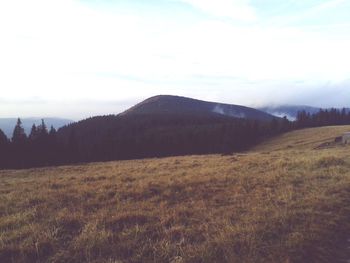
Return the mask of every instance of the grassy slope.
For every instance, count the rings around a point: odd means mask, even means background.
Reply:
[[[350,129],[350,127],[327,127],[293,132],[267,142],[248,153],[231,156],[212,155],[103,163],[67,167],[36,169],[20,171],[0,171],[0,262],[187,262],[335,262],[335,256],[339,256],[344,246],[343,242],[350,229],[350,146],[321,150],[312,150],[315,146]]]

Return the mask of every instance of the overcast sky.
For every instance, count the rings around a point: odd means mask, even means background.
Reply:
[[[283,0],[75,0],[12,0],[0,2],[0,117],[56,116],[77,119],[100,114],[117,113],[150,96],[161,94],[170,94],[251,106],[270,104],[306,104],[314,106],[350,106],[350,0]]]

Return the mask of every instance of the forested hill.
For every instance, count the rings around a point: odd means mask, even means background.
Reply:
[[[52,127],[49,133],[44,121],[38,126],[33,125],[30,133],[26,134],[21,121],[18,121],[13,133],[13,139],[7,140],[5,135],[0,133],[0,162],[0,168],[21,168],[84,162],[131,159],[194,154],[225,153],[244,150],[265,138],[290,129],[290,123],[285,119],[280,119],[257,110],[241,106],[213,103],[175,96],[157,96],[146,100],[121,114],[94,117],[64,126],[57,131]]]
[[[241,106],[207,102],[183,97],[162,95],[150,98],[140,103],[121,114],[115,115],[95,117],[64,127],[58,131],[57,138],[65,145],[75,145],[72,150],[79,161],[86,161],[128,159],[151,157],[159,157],[177,155],[196,154],[219,153],[238,151],[245,149],[266,137],[289,129],[290,125],[288,121],[277,118],[263,112],[250,108]]]
[[[276,117],[262,111],[247,107],[238,105],[210,102],[177,96],[163,95],[152,97],[138,104],[121,114],[121,115],[150,114],[170,114],[174,115],[178,114],[187,115],[196,114],[207,115],[205,116],[216,114],[237,118],[241,118],[253,120],[266,121],[270,121]]]
[[[312,115],[304,111],[298,113],[296,122],[291,122],[284,118],[273,118],[269,121],[233,117],[229,115],[197,110],[188,110],[184,113],[185,105],[178,105],[178,111],[150,111],[144,110],[155,108],[154,98],[140,104],[123,114],[94,117],[62,127],[57,131],[52,127],[49,132],[44,121],[38,126],[33,125],[30,134],[26,134],[19,119],[13,133],[13,137],[10,141],[0,130],[0,168],[23,168],[84,162],[118,160],[198,154],[223,153],[228,153],[245,150],[267,138],[294,129],[332,125],[343,125],[350,124],[350,114],[344,109],[340,111],[335,109],[328,111],[321,111]],[[156,106],[161,109],[170,109],[175,107],[173,103],[163,105],[164,99],[156,98]],[[200,102],[194,102],[200,105],[205,105]]]
[[[76,152],[76,156],[82,161],[128,159],[193,154],[222,153],[243,150],[259,141],[270,134],[279,132],[279,122],[275,121],[276,128],[270,128],[272,124],[229,117],[223,115],[213,114],[208,115],[196,114],[134,114],[128,115],[94,117],[62,128],[57,132],[57,138],[65,145],[74,145],[72,152]],[[288,122],[283,129],[288,129]]]

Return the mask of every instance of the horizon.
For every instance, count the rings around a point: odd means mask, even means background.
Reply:
[[[43,115],[39,116],[16,116],[4,117],[0,117],[0,120],[13,119],[19,119],[17,118],[29,120],[31,119],[36,120],[41,119],[45,120],[50,119],[64,120],[68,120],[76,122],[90,118],[95,117],[109,115],[118,115],[126,111],[140,103],[148,99],[159,96],[171,96],[176,97],[187,98],[196,100],[200,99],[176,95],[172,95],[160,94],[162,95],[157,95],[149,97],[141,101],[136,102],[135,104],[131,104],[129,107],[124,109],[119,112],[102,114],[98,115],[88,115],[88,113],[85,117],[79,118],[73,118],[62,116],[47,116]],[[269,109],[271,110],[276,109],[280,107],[295,107],[306,108],[311,107],[311,108],[328,110],[333,108],[339,110],[343,109],[348,109],[350,108],[345,106],[343,107],[320,107],[307,105],[287,104],[271,104],[261,105],[257,107],[253,106],[249,106],[241,104],[232,104],[218,101],[200,100],[203,101],[220,104],[234,105],[239,106],[243,106],[267,112],[265,109]],[[278,115],[276,111],[276,116]]]
[[[176,95],[160,94],[162,95],[157,95],[149,97],[141,101],[135,103],[119,112],[115,113],[109,113],[97,115],[87,115],[84,117],[75,119],[75,118],[66,117],[58,116],[44,116],[46,115],[38,116],[22,116],[4,117],[0,117],[0,120],[11,120],[16,119],[35,120],[42,120],[46,121],[51,119],[69,121],[78,122],[89,118],[102,116],[113,115],[118,115],[126,111],[140,103],[141,103],[151,98],[161,96],[167,96],[185,98],[197,100],[200,99]],[[280,117],[280,112],[277,111],[273,113],[269,112],[280,107],[291,107],[308,108],[310,107],[316,109],[324,110],[335,109],[339,110],[344,109],[350,109],[350,107],[320,107],[307,105],[285,104],[269,104],[258,106],[260,107],[249,106],[238,104],[232,104],[218,101],[200,100],[203,101],[213,103],[222,104],[248,107],[254,109],[273,115]],[[287,116],[289,120],[294,120],[294,117]]]
[[[76,120],[98,115],[117,114],[146,99],[158,94],[170,94],[203,100],[254,107],[274,105],[303,105],[326,108],[335,107],[349,107],[350,95],[348,88],[350,81],[350,31],[350,2],[338,0],[298,2],[290,0],[279,3],[273,0],[264,1],[230,0],[209,1],[187,0],[118,1],[70,0],[52,1],[36,0],[31,1],[15,0],[0,2],[0,85],[3,89],[0,99],[0,118],[13,117],[54,116]]]

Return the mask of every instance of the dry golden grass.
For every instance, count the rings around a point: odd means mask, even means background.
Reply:
[[[340,136],[344,133],[350,131],[350,126],[329,126],[325,127],[305,129],[299,130],[287,133],[280,136],[276,139],[276,138],[271,139],[255,147],[254,151],[290,150],[292,148],[299,150],[309,150],[314,148],[325,142],[329,142],[333,141],[336,137]]]
[[[228,156],[210,155],[102,163],[62,167],[0,172],[0,262],[211,262],[336,262],[341,256],[350,227],[350,147],[340,147],[323,150],[313,150],[314,146],[337,136],[350,127],[327,127],[293,132],[270,141],[247,153]]]

